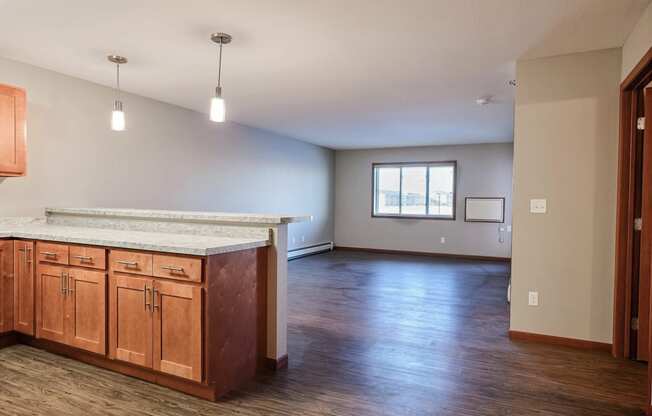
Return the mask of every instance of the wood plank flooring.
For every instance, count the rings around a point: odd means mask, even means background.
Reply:
[[[0,415],[333,415],[619,415],[640,415],[645,393],[645,365],[613,358],[607,353],[508,341],[508,306],[505,301],[508,265],[500,263],[338,251],[289,262],[289,370],[261,375],[253,382],[215,404],[21,345],[0,350]]]

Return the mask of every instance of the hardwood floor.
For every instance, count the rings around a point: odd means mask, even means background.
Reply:
[[[240,391],[234,392],[218,403],[212,403],[24,346],[15,346],[0,351],[0,415],[196,415],[529,415],[640,415],[645,396],[645,365],[612,358],[608,353],[508,341],[508,306],[505,301],[508,265],[503,263],[338,251],[289,262],[289,369],[263,375]]]

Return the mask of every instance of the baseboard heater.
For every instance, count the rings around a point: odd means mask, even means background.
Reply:
[[[333,250],[334,246],[333,242],[328,242],[326,243],[322,243],[305,247],[297,248],[288,251],[288,260],[292,260],[298,258],[320,253],[331,251]]]

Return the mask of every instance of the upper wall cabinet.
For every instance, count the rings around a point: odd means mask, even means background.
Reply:
[[[5,176],[23,176],[26,172],[26,92],[22,89],[0,84],[0,177]]]

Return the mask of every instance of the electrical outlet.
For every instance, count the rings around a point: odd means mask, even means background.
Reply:
[[[445,244],[446,243],[446,239],[445,237],[441,237],[440,240],[441,244]]]
[[[296,244],[296,237],[294,236],[292,236],[292,244]]]
[[[545,214],[547,211],[547,200],[545,199],[531,199],[530,202],[530,211],[531,213],[540,214]]]
[[[305,236],[302,236],[301,239],[302,243],[305,243],[306,240]]]
[[[528,295],[528,305],[531,306],[537,306],[539,305],[538,292],[534,291],[530,291]]]

